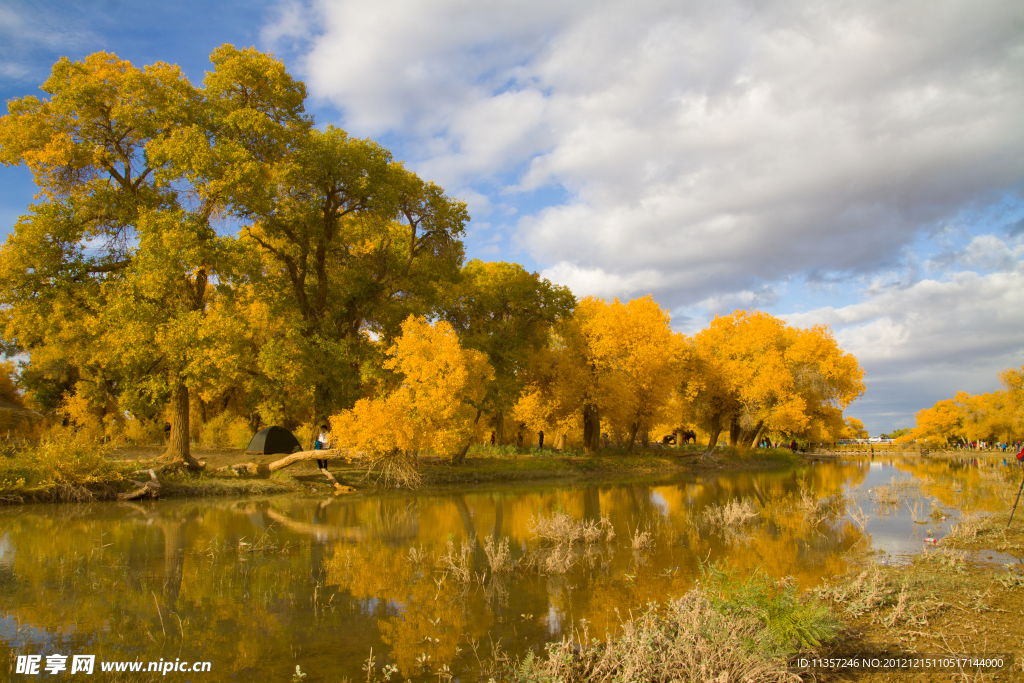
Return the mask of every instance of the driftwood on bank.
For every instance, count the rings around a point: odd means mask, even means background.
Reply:
[[[149,474],[150,480],[145,482],[132,480],[132,483],[137,487],[134,491],[118,494],[118,499],[123,501],[132,500],[149,497],[158,499],[161,486],[154,469],[135,471],[133,474]]]
[[[251,462],[223,466],[217,471],[232,474],[238,474],[268,476],[272,473],[298,463],[313,460],[344,459],[351,463],[352,455],[347,449],[329,449],[301,451],[286,456],[272,462],[259,464]],[[341,486],[334,477],[327,469],[321,468],[320,472],[324,474],[330,483],[337,487]]]

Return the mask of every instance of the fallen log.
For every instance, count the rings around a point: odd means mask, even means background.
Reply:
[[[296,463],[310,460],[329,459],[339,459],[339,457],[351,462],[347,448],[342,456],[342,449],[334,449],[310,450],[297,452],[289,455],[265,465],[261,465],[261,471],[264,467],[267,473],[271,473],[289,466]]]
[[[145,482],[131,480],[134,485],[139,488],[133,491],[118,494],[118,499],[123,501],[134,500],[145,497],[158,498],[161,486],[154,469],[135,471],[133,474],[144,474],[148,473],[150,480]]]
[[[244,463],[220,467],[217,471],[230,475],[238,474],[268,476],[272,473],[298,463],[313,460],[337,460],[341,459],[351,464],[354,458],[362,456],[362,452],[352,452],[347,449],[334,449],[310,450],[296,452],[269,463]],[[342,487],[339,483],[327,469],[321,467],[320,472],[336,487]]]

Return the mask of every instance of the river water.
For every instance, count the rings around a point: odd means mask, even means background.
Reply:
[[[366,680],[362,667],[372,651],[376,667],[395,665],[404,677],[436,676],[471,681],[496,649],[514,657],[585,624],[598,637],[647,604],[683,594],[700,576],[702,565],[717,563],[745,574],[758,570],[811,588],[845,571],[851,549],[869,549],[891,563],[938,545],[965,506],[982,511],[993,509],[992,483],[1005,466],[1000,458],[980,462],[881,457],[819,462],[772,472],[707,472],[657,482],[547,484],[360,494],[327,498],[287,497],[8,507],[0,510],[0,637],[12,651],[11,679],[33,680],[13,673],[16,655],[64,655],[95,655],[97,673],[103,661],[210,661],[210,673],[171,672],[158,678],[181,681],[290,681],[297,664],[314,681]],[[552,548],[531,532],[538,520],[565,516],[578,521],[610,521],[614,539]],[[753,516],[743,525],[717,527],[706,514],[717,506],[742,502]],[[500,550],[507,544],[512,572],[492,573],[486,547]]]

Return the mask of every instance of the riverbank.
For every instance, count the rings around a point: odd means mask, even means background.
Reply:
[[[719,449],[712,458],[702,458],[702,447],[635,449],[632,453],[621,449],[605,449],[592,457],[581,452],[482,446],[473,448],[463,464],[453,465],[444,458],[422,457],[418,464],[423,486],[432,488],[492,483],[663,478],[686,472],[772,469],[806,462],[815,456],[795,454],[786,449],[742,451]],[[119,494],[132,491],[162,452],[159,446],[101,449],[82,443],[46,443],[25,451],[0,457],[0,503],[79,502],[116,499]],[[332,487],[312,461],[303,462],[265,477],[238,475],[219,470],[225,465],[249,461],[265,464],[280,456],[248,457],[238,449],[195,449],[192,454],[207,465],[201,473],[178,472],[160,475],[160,498],[321,493]],[[357,490],[377,490],[364,465],[331,461],[328,468],[340,483]]]

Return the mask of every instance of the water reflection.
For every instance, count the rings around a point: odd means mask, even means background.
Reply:
[[[901,506],[887,515],[869,492],[898,479],[915,481],[921,504],[916,514],[929,515],[934,501],[945,510],[966,499],[984,500],[985,474],[982,468],[919,460],[881,462],[861,459],[813,464],[788,471],[712,474],[664,483],[512,487],[410,495],[391,493],[325,500],[298,498],[19,507],[0,510],[0,636],[16,653],[96,654],[98,660],[206,659],[223,678],[288,680],[297,663],[310,675],[306,681],[356,679],[371,647],[380,661],[394,663],[407,678],[446,665],[465,681],[496,645],[512,655],[556,637],[586,620],[592,633],[602,635],[632,609],[685,592],[699,575],[701,562],[723,561],[747,573],[759,567],[773,576],[791,576],[805,588],[846,570],[843,553],[870,535],[892,552],[921,541],[914,536],[949,528],[936,520],[915,525]],[[531,520],[556,515],[592,522],[609,519],[615,539],[564,549],[543,546],[531,532]],[[704,513],[711,506],[746,500],[756,514],[742,525],[715,526]],[[493,572],[493,562],[506,543],[511,572]],[[850,504],[857,503],[871,521],[858,523]]]

